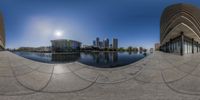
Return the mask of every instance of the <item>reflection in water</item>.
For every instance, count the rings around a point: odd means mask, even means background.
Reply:
[[[52,54],[52,59],[50,59],[54,62],[71,62],[79,60],[80,57],[80,53],[78,51],[77,53],[65,54],[66,53],[56,54]]]
[[[118,52],[94,52],[90,54],[92,55],[90,56],[92,56],[94,61],[98,64],[101,63],[105,63],[106,64],[112,62],[117,62],[118,60]],[[89,54],[87,53],[86,53],[87,55]]]
[[[144,56],[143,54],[139,54],[134,52],[88,52],[90,53],[86,52],[82,52],[84,53],[81,53],[81,59],[79,59],[79,63],[80,62],[87,65],[103,68],[110,68],[117,67],[129,64],[139,60],[143,58]]]
[[[112,58],[112,62],[117,62],[118,60],[118,53],[116,52],[112,52],[110,57]]]
[[[130,52],[128,52],[130,56],[131,54],[133,53],[129,51]]]
[[[137,61],[145,57],[147,55],[142,53],[128,52],[84,52],[66,53],[58,53],[54,54],[48,53],[44,53],[26,52],[13,52],[16,54],[29,59],[41,62],[50,63],[64,63],[78,61],[81,63],[92,66],[96,67],[105,68],[110,68],[117,67],[129,64]]]

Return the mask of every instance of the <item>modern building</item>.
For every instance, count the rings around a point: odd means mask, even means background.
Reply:
[[[98,36],[96,39],[96,47],[99,47],[100,45],[100,41]]]
[[[103,42],[104,49],[105,48],[109,48],[109,39],[107,37]]]
[[[149,52],[150,50],[150,53],[153,53],[153,48],[150,48]]]
[[[38,52],[51,52],[51,47],[50,46],[44,47],[46,46],[43,46],[35,48],[35,51]]]
[[[155,51],[156,51],[160,50],[160,43],[155,43],[155,49],[154,47]]]
[[[114,49],[118,49],[118,39],[114,38],[113,37],[113,41],[112,48]]]
[[[4,50],[5,48],[5,36],[4,25],[3,20],[3,16],[0,12],[0,50]]]
[[[110,39],[106,38],[102,41],[98,38],[100,37],[97,37],[96,40],[93,41],[93,47],[100,49],[111,49],[109,48],[114,49],[118,49],[118,39],[114,38],[113,39],[112,44],[109,44],[109,40]]]
[[[200,52],[200,22],[199,24],[200,18],[200,9],[194,6],[193,5],[180,3],[181,4],[175,4],[170,6],[166,8],[162,14],[160,24],[160,40],[161,50],[165,52],[173,53],[182,55],[187,54],[195,53]]]
[[[33,47],[21,47],[16,50],[21,51],[26,51],[30,52],[35,51],[35,48]]]
[[[96,41],[94,39],[93,44],[93,46],[96,47]]]
[[[51,47],[47,46],[49,47],[45,47],[44,46],[40,47],[21,47],[16,50],[21,51],[35,52],[50,52],[51,51]]]
[[[52,45],[52,52],[60,52],[75,51],[80,50],[81,44],[81,42],[73,40],[61,39],[57,40],[53,40],[51,41]]]
[[[112,48],[113,48],[113,45],[111,43],[109,47]]]
[[[103,49],[104,48],[103,43],[103,41],[99,41],[99,45],[98,48]]]

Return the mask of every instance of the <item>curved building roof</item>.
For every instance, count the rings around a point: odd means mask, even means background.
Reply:
[[[0,49],[5,49],[5,33],[4,29],[3,16],[1,12],[0,13]]]
[[[177,36],[183,31],[186,36],[193,38],[197,41],[200,42],[200,37],[199,39],[200,33],[200,12],[199,8],[196,7],[192,5],[188,4],[178,3],[180,4],[176,4],[166,7],[168,8],[165,8],[161,16],[160,25],[160,39],[161,45],[168,41],[172,38],[176,37]]]

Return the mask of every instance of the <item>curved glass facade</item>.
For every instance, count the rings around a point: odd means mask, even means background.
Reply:
[[[200,37],[199,39],[200,33],[200,25],[199,21],[200,17],[200,10],[196,7],[192,6],[194,5],[184,4],[180,3],[180,4],[171,5],[164,10],[162,16],[161,15],[160,28],[160,41],[161,45],[160,50],[166,52],[184,55],[184,54],[188,54],[200,52]]]

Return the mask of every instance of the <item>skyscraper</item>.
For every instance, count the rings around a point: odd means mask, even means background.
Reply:
[[[100,45],[99,37],[97,37],[96,40],[96,47],[99,47]]]
[[[99,43],[99,47],[100,49],[104,48],[103,43],[103,41],[100,41]]]
[[[114,49],[118,49],[118,39],[114,38],[113,38],[113,46],[112,44],[113,48]]]
[[[104,38],[103,44],[104,48],[109,48],[109,39],[107,37],[105,40]]]
[[[0,50],[6,49],[5,48],[5,36],[4,27],[3,20],[3,16],[0,11]]]
[[[96,46],[96,41],[94,39],[93,44],[93,46]]]

